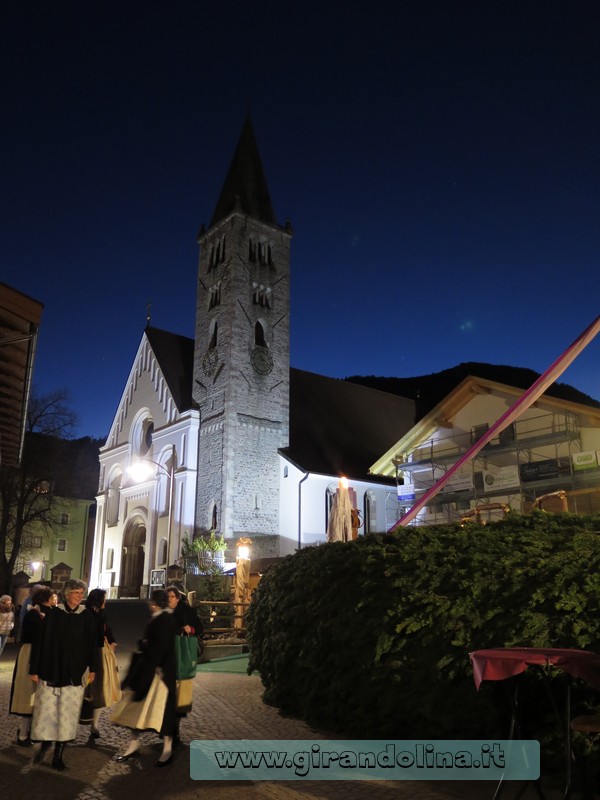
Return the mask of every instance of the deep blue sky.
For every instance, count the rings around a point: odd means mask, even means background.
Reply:
[[[193,336],[198,228],[209,220],[249,107],[278,219],[292,221],[292,366],[334,376],[365,374],[412,376],[437,371],[464,361],[486,361],[544,370],[600,312],[600,10],[597,0],[384,1],[290,0],[55,1],[4,0],[0,7],[1,154],[0,279],[45,303],[35,375],[40,392],[66,386],[80,418],[79,435],[103,436],[109,429],[144,328],[147,302],[152,302],[152,325]],[[600,400],[600,338],[589,346],[562,379]]]

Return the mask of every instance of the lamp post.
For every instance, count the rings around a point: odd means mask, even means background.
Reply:
[[[236,544],[236,563],[234,593],[234,605],[236,605],[236,615],[234,619],[234,627],[242,629],[244,620],[244,604],[248,602],[249,596],[250,561],[250,547],[253,541],[247,537],[241,537]]]
[[[153,466],[163,471],[169,477],[169,502],[167,520],[167,539],[166,568],[168,572],[171,548],[172,526],[172,521],[174,501],[174,483],[176,452],[175,445],[172,445],[172,455],[169,469],[158,462],[147,458],[141,458],[132,464],[127,468],[127,472],[133,479],[135,483],[140,483],[150,478],[154,473]]]
[[[45,580],[46,564],[47,563],[45,559],[41,561],[32,561],[30,565],[34,573],[37,569],[41,567],[41,572],[39,580],[44,581]]]

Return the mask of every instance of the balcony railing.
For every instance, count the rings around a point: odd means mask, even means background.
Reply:
[[[488,455],[497,452],[576,440],[579,436],[578,417],[566,411],[518,420],[503,431],[482,449],[481,454]],[[397,469],[408,471],[418,466],[455,461],[461,455],[467,451],[488,429],[484,426],[477,426],[472,431],[457,434],[453,436],[436,438],[422,443],[412,453],[411,461],[399,464]]]

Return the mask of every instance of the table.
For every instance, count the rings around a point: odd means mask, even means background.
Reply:
[[[531,665],[542,670],[550,699],[564,733],[566,756],[566,781],[564,798],[568,798],[571,790],[571,762],[574,758],[571,745],[571,682],[567,682],[565,717],[561,716],[556,700],[548,680],[547,667],[552,666],[573,677],[580,679],[600,690],[600,655],[586,650],[555,648],[526,648],[493,648],[474,651],[469,654],[473,670],[475,685],[478,690],[483,680],[503,680],[523,674]],[[510,738],[514,737],[515,730],[518,726],[517,709],[517,699],[518,685],[515,685],[510,697],[511,705],[511,727]],[[500,780],[494,798],[498,798],[503,784]],[[538,783],[536,786],[539,796],[544,798]]]

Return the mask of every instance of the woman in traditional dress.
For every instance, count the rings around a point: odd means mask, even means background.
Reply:
[[[176,635],[193,637],[195,651],[197,651],[197,637],[203,633],[203,627],[195,610],[185,601],[183,595],[177,586],[171,585],[166,590],[168,597],[168,606],[172,611],[176,624]],[[174,736],[174,746],[180,745],[180,733],[179,729],[181,718],[187,715],[192,710],[193,679],[177,679],[177,693],[176,722]]]
[[[173,762],[173,739],[176,723],[176,675],[175,638],[176,624],[168,605],[167,593],[161,589],[152,591],[149,603],[151,617],[143,637],[139,642],[140,652],[135,655],[123,684],[124,689],[129,689],[115,709],[111,718],[112,723],[131,728],[131,737],[125,752],[117,756],[115,760],[122,762],[132,759],[140,748],[139,734],[144,730],[155,730],[162,735],[163,751],[155,763],[155,767],[165,767]],[[150,707],[143,701],[152,695]],[[158,684],[162,684],[160,692],[154,692]]]
[[[106,620],[105,610],[106,598],[106,590],[97,588],[91,590],[84,604],[87,609],[92,613],[96,622],[98,642],[101,654],[98,671],[94,681],[86,687],[80,720],[81,724],[90,724],[90,738],[95,739],[100,738],[99,720],[102,709],[111,706],[122,698],[116,660],[114,653],[116,642]]]
[[[86,584],[78,580],[68,580],[63,591],[65,600],[47,613],[43,621],[40,636],[32,644],[29,672],[31,680],[37,685],[31,730],[31,740],[42,743],[34,758],[35,763],[41,762],[51,743],[55,743],[52,767],[58,770],[66,769],[63,754],[66,743],[76,737],[85,684],[93,682],[99,663],[99,653],[96,621],[90,612],[81,604],[86,590]]]
[[[17,715],[21,717],[16,743],[23,747],[31,746],[30,731],[35,693],[35,686],[29,678],[29,667],[32,643],[39,637],[44,617],[51,609],[51,597],[54,591],[50,588],[41,586],[32,594],[32,602],[23,620],[21,631],[20,644],[13,674],[9,709],[9,713]]]

